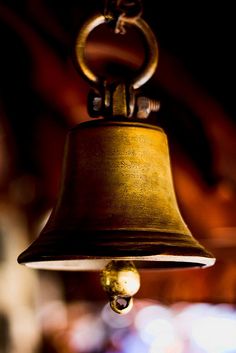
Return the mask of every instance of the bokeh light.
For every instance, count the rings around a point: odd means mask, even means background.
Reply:
[[[199,347],[203,348],[205,352],[213,353],[236,352],[236,315],[228,314],[218,308],[215,312],[210,315],[203,317],[199,317],[192,325],[192,337],[193,339]]]

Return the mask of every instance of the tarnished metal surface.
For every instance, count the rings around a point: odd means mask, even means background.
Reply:
[[[108,295],[111,307],[116,313],[121,314],[125,314],[129,312],[132,308],[133,304],[133,296],[138,292],[140,285],[140,277],[138,272],[133,262],[129,261],[111,261],[103,270],[101,274],[101,283],[103,288]]]
[[[211,265],[215,262],[211,254],[207,253],[191,235],[178,210],[172,180],[166,135],[160,128],[150,125],[134,122],[105,121],[101,120],[80,124],[70,132],[67,142],[65,163],[60,196],[57,204],[45,228],[38,239],[25,253],[21,255],[19,261],[35,267],[48,267],[78,269],[94,269],[105,266],[107,259],[123,259],[138,260],[138,266],[145,267],[181,267]],[[96,259],[94,265],[87,260]],[[86,260],[79,264],[77,260]],[[50,260],[55,260],[53,265]]]

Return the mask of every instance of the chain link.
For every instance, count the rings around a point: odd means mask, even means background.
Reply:
[[[105,3],[104,11],[104,15],[108,22],[110,22],[113,24],[115,33],[124,34],[126,33],[125,25],[127,21],[131,22],[136,20],[141,17],[143,10],[142,5],[142,1],[140,0],[106,0]]]

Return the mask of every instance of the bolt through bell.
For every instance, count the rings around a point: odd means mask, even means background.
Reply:
[[[192,236],[181,216],[177,204],[173,186],[166,135],[163,130],[158,127],[138,122],[99,120],[80,124],[70,131],[67,140],[63,174],[59,199],[45,227],[37,239],[19,256],[18,261],[30,267],[47,269],[68,270],[101,270],[112,260],[133,261],[138,268],[166,268],[197,267],[213,265],[215,261],[214,257],[201,246]]]

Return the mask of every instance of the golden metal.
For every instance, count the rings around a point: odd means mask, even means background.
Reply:
[[[155,126],[137,122],[96,120],[80,124],[70,131],[67,141],[64,168],[59,198],[47,224],[36,241],[19,257],[19,262],[37,268],[71,270],[99,270],[104,268],[111,260],[134,261],[137,268],[172,268],[209,266],[214,264],[215,260],[191,235],[181,216],[177,204],[172,179],[166,135],[163,130]]]
[[[109,20],[111,21],[115,21],[115,33],[119,33],[123,34],[126,32],[125,27],[125,20],[128,16],[128,18],[132,18],[134,20],[140,18],[142,14],[143,10],[142,4],[141,0],[137,0],[130,2],[131,1],[121,0],[112,1],[107,0],[105,4],[104,12],[104,16]]]
[[[173,186],[166,135],[160,128],[138,122],[121,121],[121,118],[131,118],[135,111],[138,118],[147,118],[150,112],[159,110],[159,103],[142,96],[136,99],[134,91],[147,82],[156,70],[158,62],[158,49],[155,36],[145,21],[140,18],[141,13],[134,17],[128,17],[125,12],[120,14],[116,20],[116,31],[122,33],[125,25],[136,26],[142,33],[147,43],[147,55],[143,70],[130,83],[114,82],[109,86],[107,82],[95,74],[86,63],[85,48],[89,34],[98,26],[107,22],[107,16],[96,15],[87,21],[79,32],[76,43],[76,54],[79,67],[82,73],[89,82],[97,86],[92,94],[89,108],[93,117],[102,115],[110,119],[83,123],[71,130],[68,137],[59,199],[45,227],[37,239],[18,257],[18,262],[33,268],[63,270],[103,270],[101,274],[101,283],[109,298],[111,308],[117,313],[122,314],[129,312],[133,304],[133,297],[140,288],[140,277],[134,263],[140,268],[165,268],[198,267],[214,265],[215,259],[192,237],[179,212]]]
[[[140,287],[140,277],[138,272],[133,262],[129,261],[111,261],[104,269],[101,274],[101,282],[103,289],[107,292],[109,299],[111,307],[114,311],[120,314],[126,314],[131,310],[133,303],[132,297],[136,294]]]
[[[128,116],[128,112],[126,98],[127,94],[126,92],[126,88],[124,84],[121,84],[117,85],[113,94],[112,114],[113,116],[122,117],[126,117]]]
[[[152,76],[155,72],[157,67],[158,61],[158,49],[156,40],[155,36],[148,25],[143,19],[139,18],[130,18],[126,17],[122,20],[124,20],[126,24],[134,26],[138,28],[143,34],[147,42],[147,51],[148,51],[145,65],[142,72],[137,75],[131,82],[132,89],[137,89],[146,83]],[[78,35],[76,42],[76,56],[79,67],[81,71],[84,76],[91,84],[96,85],[102,84],[103,80],[92,71],[89,67],[86,62],[85,53],[85,48],[88,37],[91,32],[98,26],[107,22],[106,17],[102,15],[95,15],[86,22],[81,29]]]

